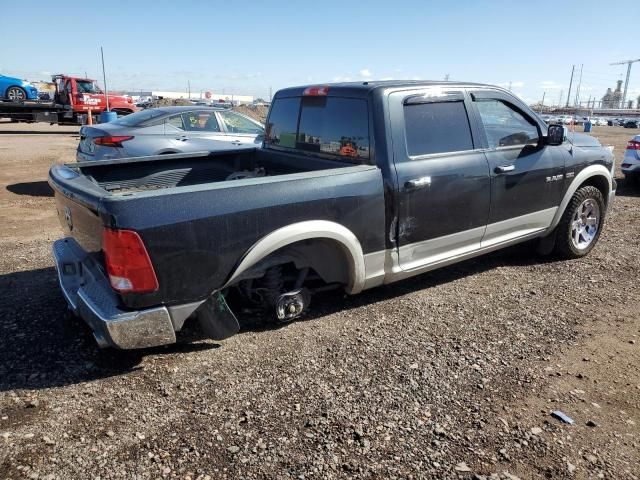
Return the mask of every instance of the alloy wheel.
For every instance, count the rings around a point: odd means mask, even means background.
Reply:
[[[572,219],[571,230],[571,239],[573,244],[576,249],[581,250],[588,248],[596,236],[600,225],[600,208],[597,202],[593,198],[588,198],[581,203],[575,211]]]

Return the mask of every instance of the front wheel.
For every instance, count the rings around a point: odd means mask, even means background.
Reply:
[[[565,211],[558,226],[555,248],[556,252],[564,258],[579,258],[588,254],[598,241],[602,229],[606,208],[602,192],[593,186],[585,186],[576,191]]]
[[[27,99],[26,91],[20,87],[13,86],[6,90],[6,96],[7,99],[13,102],[22,102]]]

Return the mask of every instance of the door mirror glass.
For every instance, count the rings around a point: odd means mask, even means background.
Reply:
[[[548,128],[547,139],[546,144],[553,146],[561,145],[564,141],[565,135],[565,128],[561,125],[550,125]]]

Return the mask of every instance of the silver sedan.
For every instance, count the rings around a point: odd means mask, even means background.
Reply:
[[[181,153],[225,150],[251,146],[259,147],[262,142],[264,131],[263,125],[247,116],[227,109],[191,106],[187,107],[166,107],[144,110],[118,119],[113,122],[81,127],[80,140],[77,151],[77,161],[89,161],[174,153]]]

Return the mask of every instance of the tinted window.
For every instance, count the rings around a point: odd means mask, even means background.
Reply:
[[[76,80],[76,86],[78,93],[97,94],[102,93],[95,83],[90,81],[82,80]]]
[[[486,132],[488,143],[491,148],[532,144],[538,144],[538,130],[534,122],[525,116],[508,104],[499,100],[491,99],[477,99],[476,104],[479,112]]]
[[[463,101],[449,101],[441,102],[405,105],[404,110],[407,149],[410,156],[415,156],[438,153],[464,151],[473,149],[473,144],[469,122]]]
[[[176,115],[169,117],[165,120],[166,124],[170,126],[180,130],[184,130],[182,115]]]
[[[360,158],[369,159],[369,138],[367,105],[366,100],[334,97],[303,97],[297,139],[296,148],[304,150],[324,153],[352,159]]]
[[[219,132],[220,130],[216,116],[214,111],[193,111],[182,114],[184,126],[186,130],[198,132]]]
[[[262,126],[255,122],[239,114],[232,112],[224,111],[219,113],[220,116],[226,128],[227,132],[241,134],[262,134],[263,130]]]
[[[128,126],[136,126],[142,123],[150,120],[157,117],[164,115],[166,112],[159,109],[148,109],[131,114],[120,118],[112,122],[119,125]]]
[[[276,145],[282,147],[295,148],[296,129],[300,104],[300,97],[294,98],[282,98],[273,102],[266,125],[265,144]]]

